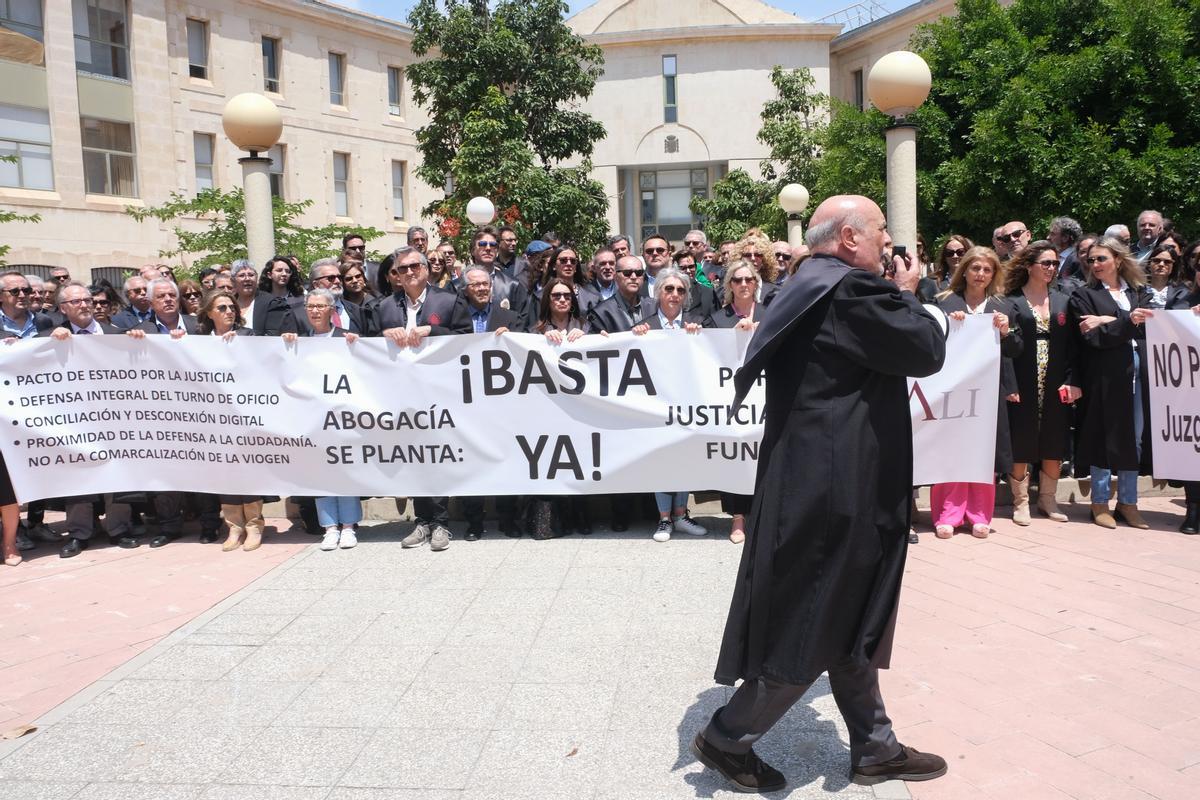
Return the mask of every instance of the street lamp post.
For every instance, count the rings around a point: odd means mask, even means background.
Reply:
[[[787,215],[787,225],[789,246],[796,247],[804,244],[802,224],[800,216],[807,206],[809,201],[809,192],[803,185],[796,183],[790,183],[783,187],[778,196],[778,202]]]
[[[466,211],[466,217],[477,227],[489,224],[495,219],[496,213],[494,204],[487,197],[477,196],[467,202]]]
[[[927,64],[919,55],[908,51],[894,51],[881,57],[871,69],[867,82],[868,94],[873,105],[895,120],[886,132],[886,192],[888,227],[894,244],[905,246],[915,257],[917,238],[916,126],[906,119],[928,96],[931,86],[931,73]]]
[[[282,118],[279,110],[270,99],[255,93],[244,93],[235,96],[226,103],[222,116],[223,128],[227,136],[239,150],[249,151],[250,156],[239,158],[243,173],[245,220],[248,260],[260,270],[274,254],[274,228],[269,168],[272,159],[262,155],[278,142],[282,131]]]

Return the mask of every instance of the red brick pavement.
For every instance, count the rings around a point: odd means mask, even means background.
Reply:
[[[1150,532],[1123,527],[1110,532],[1088,523],[1086,505],[1063,505],[1073,522],[1060,524],[1037,518],[1031,527],[1019,528],[1006,519],[996,520],[994,533],[984,541],[960,534],[948,541],[923,533],[921,543],[911,548],[892,671],[885,672],[883,686],[890,713],[906,743],[946,756],[952,772],[941,780],[909,786],[916,800],[962,800],[966,798],[1114,800],[1196,800],[1200,795],[1200,736],[1196,735],[1200,706],[1200,538],[1178,534],[1182,500],[1156,497],[1141,501]]]
[[[221,552],[219,544],[199,545],[194,534],[162,548],[124,550],[104,544],[70,559],[59,559],[56,545],[42,544],[17,568],[0,566],[0,731],[32,721],[281,563],[314,540],[305,534],[274,534],[269,527],[262,548],[252,552]],[[288,530],[287,520],[267,520],[268,525]]]

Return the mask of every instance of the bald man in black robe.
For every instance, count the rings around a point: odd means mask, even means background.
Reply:
[[[849,731],[853,782],[871,784],[893,779],[928,780],[946,773],[945,760],[898,743],[879,692],[878,669],[888,665],[907,545],[912,468],[911,426],[906,376],[923,377],[939,371],[945,356],[945,326],[914,297],[920,273],[911,260],[892,259],[894,275],[883,276],[891,245],[882,211],[873,201],[861,196],[837,196],[824,201],[813,214],[807,239],[813,255],[785,284],[753,339],[735,382],[737,404],[764,371],[766,375],[766,423],[747,538],[716,671],[719,683],[741,686],[692,742],[694,755],[745,791],[773,792],[787,785],[783,775],[759,759],[752,748],[825,671]]]

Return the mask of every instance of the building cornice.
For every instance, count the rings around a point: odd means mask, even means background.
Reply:
[[[333,21],[350,26],[361,31],[371,33],[391,41],[400,40],[407,43],[412,40],[414,33],[411,27],[400,22],[320,0],[254,0],[255,4],[279,10],[284,13],[305,17],[320,21]]]
[[[609,47],[680,41],[714,41],[735,39],[804,39],[820,41],[832,41],[842,30],[842,24],[798,23],[794,24],[770,23],[771,24],[696,26],[649,30],[640,30],[586,34],[582,37],[589,43]]]

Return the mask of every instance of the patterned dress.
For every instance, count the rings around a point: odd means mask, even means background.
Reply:
[[[1025,301],[1029,307],[1036,321],[1036,352],[1037,374],[1038,407],[1039,417],[1041,417],[1045,392],[1045,381],[1049,359],[1049,345],[1050,323],[1049,316],[1043,317],[1026,296]]]

